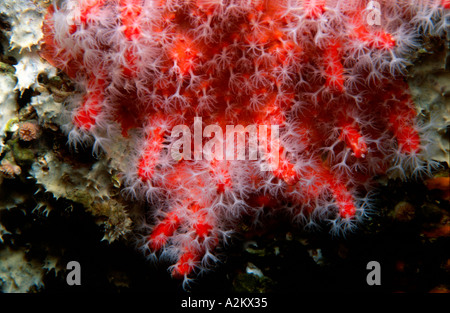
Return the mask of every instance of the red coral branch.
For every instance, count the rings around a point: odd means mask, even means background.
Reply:
[[[441,35],[448,17],[448,0],[432,0],[378,1],[379,6],[365,7],[360,0],[256,0],[252,1],[178,0],[67,0],[50,6],[45,20],[42,56],[68,74],[84,91],[81,102],[75,97],[68,102],[69,122],[65,127],[72,141],[94,140],[99,147],[122,135],[133,149],[127,153],[126,189],[131,195],[151,202],[152,231],[146,235],[144,247],[173,261],[172,275],[187,278],[190,274],[215,262],[214,250],[236,225],[243,214],[253,214],[257,220],[265,210],[287,209],[295,220],[306,221],[311,224],[329,222],[335,233],[348,229],[365,216],[374,175],[396,172],[400,177],[428,175],[433,163],[425,158],[426,139],[404,80],[409,53],[420,46],[419,36],[423,33]],[[171,148],[180,146],[177,138],[171,136],[172,127],[184,125],[182,139],[189,138],[182,152],[194,150],[193,156],[172,157]],[[232,138],[233,148],[244,138],[244,145],[239,152],[231,151],[227,138]],[[226,134],[229,126],[242,125],[237,134]],[[374,13],[380,17],[381,25],[372,25]],[[222,135],[221,139],[210,142],[212,133]],[[250,132],[252,124],[259,133],[254,137]],[[201,149],[206,146],[213,149],[208,154]],[[257,144],[250,142],[250,138],[258,138]]]

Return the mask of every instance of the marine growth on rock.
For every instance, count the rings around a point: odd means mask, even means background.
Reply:
[[[50,5],[45,21],[42,56],[69,76],[78,86],[79,94],[68,100],[65,130],[71,143],[92,145],[95,150],[111,148],[115,138],[124,137],[133,149],[126,151],[126,170],[123,174],[126,195],[149,202],[147,233],[141,244],[142,250],[149,255],[172,261],[171,274],[188,280],[197,272],[208,268],[218,260],[215,251],[232,233],[242,216],[252,216],[257,223],[262,214],[288,213],[294,222],[311,226],[319,222],[329,222],[331,231],[337,233],[348,231],[373,210],[374,175],[388,174],[402,178],[427,176],[436,164],[427,158],[427,130],[432,120],[419,120],[405,80],[411,55],[421,47],[421,35],[444,35],[449,22],[448,1],[434,0],[373,1],[355,0],[82,0],[64,0]]]

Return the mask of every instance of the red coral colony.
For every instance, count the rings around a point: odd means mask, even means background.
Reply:
[[[107,146],[119,135],[130,141],[128,170],[124,173],[125,191],[136,199],[143,199],[149,203],[151,226],[141,246],[148,255],[161,257],[172,262],[171,275],[187,280],[216,261],[215,248],[227,239],[242,215],[258,217],[264,212],[285,211],[297,222],[312,225],[318,221],[329,222],[332,233],[346,232],[373,209],[374,175],[391,173],[401,178],[427,176],[435,165],[424,157],[428,141],[427,132],[429,123],[419,121],[405,81],[409,55],[421,46],[421,36],[429,34],[442,35],[448,25],[448,0],[383,0],[375,1],[351,0],[65,0],[51,5],[45,20],[42,56],[69,76],[79,87],[79,95],[68,100],[66,129],[70,143],[92,143],[95,149]],[[246,152],[255,141],[250,140],[255,129],[259,129],[256,155]],[[177,126],[180,131],[174,137],[173,129]],[[180,145],[180,134],[187,141]],[[234,150],[234,144],[245,148]]]

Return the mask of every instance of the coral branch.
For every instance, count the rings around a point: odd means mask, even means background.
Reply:
[[[374,187],[373,176],[396,172],[400,178],[429,174],[434,162],[427,160],[425,127],[417,119],[417,114],[404,81],[410,54],[421,46],[420,35],[442,36],[448,19],[448,0],[379,1],[365,8],[362,0],[255,0],[249,1],[183,0],[64,0],[50,6],[43,26],[44,36],[41,55],[75,81],[82,95],[68,100],[65,130],[73,143],[92,143],[110,152],[117,146],[105,146],[120,139],[132,148],[106,157],[122,156],[126,189],[132,195],[151,204],[148,216],[152,229],[145,237],[144,248],[173,262],[172,275],[186,279],[217,261],[214,251],[236,226],[243,215],[253,213],[258,220],[262,212],[278,212],[285,208],[296,221],[305,221],[310,225],[329,222],[334,233],[349,229],[367,215],[368,197]],[[176,126],[181,136],[171,136]],[[171,152],[174,147],[180,148],[174,158]]]

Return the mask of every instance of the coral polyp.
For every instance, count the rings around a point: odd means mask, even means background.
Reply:
[[[51,5],[45,20],[42,56],[66,73],[78,86],[79,94],[68,100],[65,129],[72,144],[92,144],[96,150],[110,151],[119,137],[134,148],[125,152],[124,191],[130,197],[148,202],[148,231],[141,245],[146,254],[170,259],[172,275],[188,280],[196,271],[208,268],[217,260],[215,249],[230,236],[242,216],[253,216],[256,221],[262,212],[288,212],[294,222],[311,225],[327,221],[335,233],[348,231],[373,210],[372,193],[376,187],[372,177],[386,173],[402,178],[427,176],[436,164],[427,156],[427,120],[420,121],[405,81],[412,54],[420,48],[422,34],[442,35],[448,25],[448,2],[434,0],[374,1],[352,0],[307,1],[297,0],[208,0],[189,1],[173,0],[65,0]],[[180,133],[186,141],[180,145]],[[174,136],[173,128],[182,129]]]

